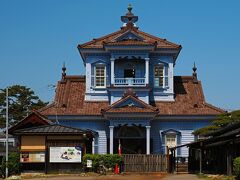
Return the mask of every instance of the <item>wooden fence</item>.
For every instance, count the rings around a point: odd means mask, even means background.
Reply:
[[[155,154],[149,155],[145,155],[139,154],[141,155],[131,154],[124,154],[123,157],[124,163],[124,167],[123,167],[125,172],[167,172],[168,163],[167,162],[167,156],[165,155],[153,155]]]

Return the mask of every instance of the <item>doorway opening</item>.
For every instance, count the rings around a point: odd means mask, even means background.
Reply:
[[[135,69],[124,69],[124,78],[135,78]]]
[[[114,140],[114,153],[118,153],[119,142],[120,142],[123,155],[124,154],[146,154],[146,140],[145,135],[146,131],[144,127],[138,126],[132,125],[134,126],[123,126],[117,127],[115,132],[116,132]]]

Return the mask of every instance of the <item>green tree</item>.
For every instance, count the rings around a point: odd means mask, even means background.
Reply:
[[[25,117],[34,109],[36,110],[43,107],[47,105],[49,103],[44,102],[36,95],[35,95],[34,91],[29,88],[25,86],[18,85],[14,85],[8,88],[9,96],[9,124],[11,125],[16,123],[21,120]],[[6,104],[6,89],[0,89],[5,92],[1,93],[0,94],[0,127],[4,127],[5,122]]]
[[[211,125],[201,128],[193,132],[195,133],[192,134],[199,135],[206,135],[220,128],[222,128],[230,124],[235,122],[240,121],[240,110],[235,110],[237,111],[227,112],[222,114],[218,116],[217,117],[212,123]]]
[[[16,175],[20,173],[20,163],[19,159],[20,155],[18,152],[10,152],[9,155],[8,164],[9,176],[14,175]],[[6,161],[5,157],[3,157],[0,168],[0,170],[2,178],[5,178],[6,174],[5,175]]]

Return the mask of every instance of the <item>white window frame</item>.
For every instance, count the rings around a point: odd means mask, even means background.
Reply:
[[[154,68],[153,70],[154,82],[154,87],[159,88],[165,88],[169,87],[169,80],[168,76],[169,77],[168,75],[169,71],[168,66],[167,66],[162,63],[158,64],[155,64],[153,68]],[[161,77],[157,76],[156,78],[155,74],[155,68],[157,67],[163,67],[163,76],[159,76]],[[155,79],[158,78],[160,79],[161,78],[163,82],[163,85],[161,86],[159,86],[159,82],[157,86],[155,83]],[[167,86],[166,83],[166,78],[167,80]]]
[[[169,145],[168,144],[167,141],[168,143],[167,139],[167,136],[175,136],[175,144],[177,147],[177,134],[173,133],[175,134],[171,133],[167,133],[166,135],[165,133],[165,146]],[[169,148],[171,148],[170,146]]]
[[[106,66],[103,64],[96,64],[94,67],[94,87],[97,88],[106,88]],[[96,69],[99,67],[104,67],[104,76],[96,76]],[[96,85],[96,81],[97,77],[101,77],[99,78],[103,77],[104,79],[104,85],[102,86],[98,86]]]

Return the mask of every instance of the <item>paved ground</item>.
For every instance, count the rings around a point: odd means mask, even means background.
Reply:
[[[164,180],[198,180],[201,179],[196,176],[197,175],[190,174],[179,174],[175,175],[167,175],[167,176],[162,179]]]
[[[36,178],[32,178],[35,180],[75,180],[79,180],[77,179],[84,180],[124,180],[155,180],[159,179],[166,180],[199,180],[199,178],[195,175],[188,174],[174,175],[164,175],[156,173],[157,174],[140,174],[142,175],[136,174],[120,175],[116,175],[98,176],[85,177],[77,176],[58,176],[54,177]]]

